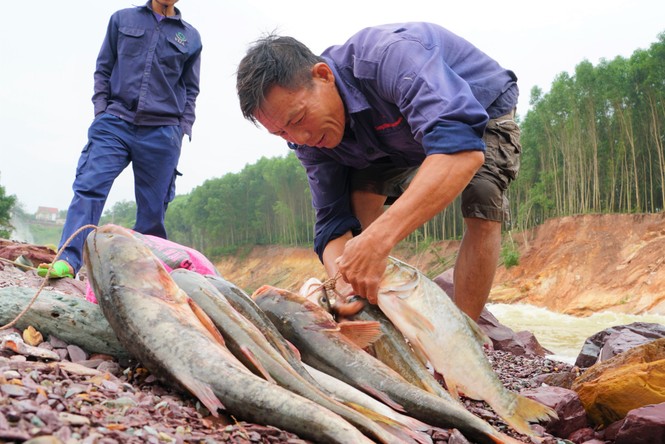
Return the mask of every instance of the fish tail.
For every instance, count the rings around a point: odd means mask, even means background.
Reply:
[[[517,431],[523,434],[533,437],[535,433],[529,425],[529,421],[533,422],[547,420],[551,418],[559,418],[555,411],[539,402],[514,393],[515,409],[509,414],[500,414],[505,421]]]
[[[379,427],[383,428],[387,432],[391,435],[399,439],[402,443],[425,444],[432,444],[433,442],[432,438],[426,433],[422,431],[417,431],[411,430],[405,427],[397,427],[397,426],[379,422]]]

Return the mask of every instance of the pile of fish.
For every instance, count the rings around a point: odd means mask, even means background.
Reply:
[[[438,287],[407,264],[391,259],[381,287],[378,306],[367,306],[358,320],[336,322],[332,314],[321,306],[319,293],[303,290],[298,294],[270,286],[262,286],[251,297],[224,278],[178,269],[169,274],[155,255],[128,231],[112,224],[97,228],[87,237],[84,254],[90,281],[104,315],[127,351],[159,378],[194,395],[216,416],[221,409],[241,420],[278,427],[319,443],[432,443],[427,431],[433,427],[456,428],[477,443],[518,443],[468,411],[458,399],[458,393],[487,401],[504,420],[518,431],[536,438],[528,423],[556,415],[551,409],[504,389],[485,358],[478,328],[455,307]],[[424,361],[443,374],[451,395],[433,378]]]

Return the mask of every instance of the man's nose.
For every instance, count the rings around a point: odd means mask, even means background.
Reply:
[[[299,145],[306,145],[309,141],[311,132],[303,129],[291,129],[286,135],[285,139],[289,142]]]

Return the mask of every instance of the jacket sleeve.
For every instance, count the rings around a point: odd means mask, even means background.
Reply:
[[[200,68],[202,47],[199,47],[197,51],[190,57],[185,66],[182,76],[186,89],[186,100],[184,112],[180,119],[180,125],[183,130],[183,133],[188,135],[191,141],[192,129],[195,119],[195,112],[196,100],[200,90],[199,84],[200,78]]]
[[[110,19],[105,37],[96,61],[96,68],[94,74],[94,93],[92,99],[94,107],[94,115],[96,116],[106,110],[110,91],[110,82],[112,71],[117,59],[118,25],[114,14]]]
[[[317,148],[288,145],[295,150],[296,154],[306,171],[312,198],[312,204],[316,214],[314,248],[321,261],[323,252],[330,241],[336,239],[351,230],[355,235],[360,232],[360,222],[351,212],[349,183],[350,169],[329,158]]]

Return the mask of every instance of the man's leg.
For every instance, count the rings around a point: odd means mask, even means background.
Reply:
[[[478,320],[488,298],[492,285],[499,258],[501,246],[501,222],[474,218],[465,218],[466,229],[459,249],[454,271],[454,300],[457,306],[474,320]]]
[[[134,230],[140,233],[152,235],[166,239],[167,235],[164,223],[166,208],[175,196],[175,186],[174,182],[177,174],[177,167],[181,151],[182,136],[178,125],[155,127],[138,127],[132,147],[132,163],[135,185],[135,194],[137,205],[137,217]]]
[[[509,219],[508,202],[505,194],[508,186],[516,176],[519,168],[521,148],[519,143],[520,131],[514,120],[514,110],[506,115],[489,121],[483,138],[486,144],[485,162],[462,193],[462,210],[466,228],[458,254],[454,271],[454,299],[457,306],[474,320],[478,319],[489,296],[498,262],[501,248],[502,232],[502,223]]]
[[[108,195],[114,181],[129,163],[129,157],[123,141],[126,134],[126,124],[118,118],[110,115],[104,114],[93,122],[88,131],[88,143],[81,154],[77,165],[76,176],[73,186],[74,195],[69,207],[59,246],[61,249],[69,237],[81,227],[88,224],[97,225],[99,221]],[[75,275],[83,265],[83,245],[90,230],[85,230],[77,235],[64,249],[61,258],[71,266]]]

